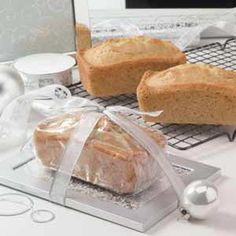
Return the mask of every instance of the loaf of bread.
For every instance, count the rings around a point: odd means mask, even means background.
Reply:
[[[79,65],[80,77],[83,85],[90,95],[102,97],[130,93],[135,93],[138,85],[144,73],[148,70],[161,71],[174,66],[185,63],[186,59],[184,54],[170,42],[151,38],[143,36],[137,36],[135,37],[110,39],[88,50],[78,52],[77,57]]]
[[[98,121],[97,125],[87,141],[77,164],[74,169],[73,176],[82,180],[99,186],[121,194],[140,192],[149,187],[155,181],[162,176],[158,163],[129,135],[105,116]],[[34,135],[34,144],[36,156],[41,160],[42,164],[48,167],[56,168],[60,160],[63,156],[63,153],[74,129],[81,117],[81,113],[68,113],[52,118],[46,119],[39,124],[35,130]],[[166,145],[164,137],[160,134],[147,129],[146,131],[163,149]]]
[[[161,110],[164,112],[158,117],[152,118],[154,117],[145,116],[145,120],[154,122],[173,123],[198,124],[222,124],[229,125],[236,124],[236,71],[229,71],[213,66],[201,64],[186,64],[184,65],[177,66],[162,72],[146,72],[137,90],[139,106],[142,111],[152,111]]]
[[[92,45],[91,32],[87,26],[83,24],[79,23],[77,23],[76,26],[76,36],[77,50],[83,50],[91,48]]]

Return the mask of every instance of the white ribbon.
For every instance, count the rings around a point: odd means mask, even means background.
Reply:
[[[181,198],[184,188],[184,184],[180,177],[175,173],[172,166],[169,162],[166,154],[160,146],[144,131],[138,126],[133,123],[129,120],[122,117],[117,113],[129,113],[141,115],[146,115],[157,116],[161,114],[159,111],[150,113],[146,112],[142,112],[119,106],[114,106],[105,108],[101,108],[101,106],[87,106],[83,108],[83,115],[71,137],[69,142],[63,155],[61,161],[59,165],[53,182],[50,191],[49,195],[51,200],[60,204],[64,205],[66,200],[66,193],[74,168],[80,157],[80,155],[87,140],[87,139],[93,130],[102,115],[106,115],[112,121],[123,129],[137,141],[144,149],[148,151],[151,156],[156,159],[164,173],[165,173],[173,187],[179,199]]]
[[[177,175],[172,166],[169,162],[167,158],[167,155],[159,145],[143,130],[133,123],[119,115],[120,114],[115,114],[109,111],[110,110],[105,110],[104,112],[112,121],[118,125],[123,129],[130,135],[157,161],[163,171],[166,175],[174,189],[179,199],[180,200],[182,196],[185,186],[181,178]]]
[[[31,106],[34,100],[59,100],[71,98],[71,94],[69,90],[63,86],[59,85],[51,85],[31,92],[25,95],[20,96],[14,100],[4,109],[2,114],[0,118],[0,149],[4,149],[22,144],[25,142],[27,135],[27,130],[28,122],[31,110]]]
[[[133,114],[142,116],[143,115],[147,115],[152,117],[156,117],[160,115],[163,111],[146,112],[142,112],[137,110],[128,108],[123,106],[110,106],[105,109],[107,111],[108,111],[116,113],[120,113],[119,112],[123,114]]]
[[[55,202],[65,205],[65,201],[66,191],[69,184],[75,166],[80,156],[86,142],[89,136],[94,129],[98,121],[102,115],[101,113],[91,112],[84,112],[81,117],[71,137],[63,155],[59,166],[54,178],[50,191],[50,199]]]

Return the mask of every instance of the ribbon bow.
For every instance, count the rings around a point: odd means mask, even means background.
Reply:
[[[27,137],[27,129],[30,115],[32,106],[32,103],[36,100],[58,100],[58,101],[71,98],[71,94],[69,90],[63,86],[59,85],[51,85],[31,92],[21,96],[15,99],[4,109],[2,114],[0,118],[0,149],[6,149],[10,147],[17,146],[24,143]]]

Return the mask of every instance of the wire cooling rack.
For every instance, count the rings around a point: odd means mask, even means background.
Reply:
[[[168,144],[172,147],[179,150],[187,150],[194,147],[207,142],[216,138],[224,135],[228,137],[231,142],[236,135],[236,130],[232,136],[225,130],[223,126],[217,125],[188,125],[166,124],[157,124],[144,122],[140,116],[135,115],[131,115],[130,118],[136,120],[139,124],[150,127],[153,129],[161,130],[164,133],[168,140]],[[236,70],[236,39],[229,39],[223,44],[217,43],[213,43],[208,45],[185,51],[189,63],[203,63],[210,64],[221,67],[227,69],[232,69]],[[83,97],[94,101],[105,107],[113,105],[120,105],[135,109],[138,108],[137,100],[135,95],[124,95],[112,97],[102,98],[94,97],[89,95],[84,89],[81,83],[77,83],[70,86],[69,88],[74,96]]]

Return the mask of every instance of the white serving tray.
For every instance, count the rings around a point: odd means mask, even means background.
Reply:
[[[112,198],[105,198],[107,190],[93,190],[97,187],[91,186],[91,191],[97,191],[103,197],[95,197],[95,195],[86,194],[89,191],[79,191],[75,189],[69,188],[67,192],[67,196],[65,200],[65,207],[71,208],[121,225],[138,231],[143,232],[162,219],[177,208],[177,198],[172,188],[167,184],[165,190],[158,193],[151,199],[135,208],[127,207],[123,204],[124,197],[111,196]],[[32,164],[37,162],[35,158],[23,156],[20,153],[0,163],[0,184],[53,202],[50,198],[49,192],[53,178],[53,171],[47,170],[39,165],[36,169]],[[179,175],[180,174],[186,184],[199,179],[207,179],[213,181],[217,179],[220,175],[220,169],[171,155],[168,157]],[[109,197],[113,194],[111,193],[107,193]],[[89,190],[88,185],[85,190]]]

